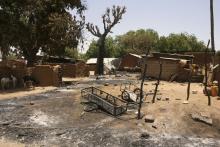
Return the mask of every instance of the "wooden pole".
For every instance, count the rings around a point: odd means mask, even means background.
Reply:
[[[155,103],[155,99],[157,94],[159,83],[160,85],[160,81],[162,73],[162,64],[160,61],[160,69],[159,74],[156,85],[154,92],[154,97],[153,95],[152,103]]]
[[[205,84],[204,82],[205,86],[205,93],[207,94],[208,100],[208,104],[210,107],[211,103],[211,99],[209,93],[207,89],[208,81],[208,73],[207,75],[208,70],[207,59],[208,48],[210,43],[210,41],[209,39],[205,52]]]
[[[138,114],[137,119],[141,119],[141,113],[142,101],[144,96],[143,95],[143,87],[146,75],[147,69],[147,58],[150,50],[148,48],[146,55],[144,59],[144,70],[142,74],[142,78],[140,92],[140,98],[138,110]]]
[[[214,26],[214,11],[213,0],[210,0],[210,18],[211,32],[211,47],[214,54],[213,57],[213,64],[215,67],[215,56],[216,52],[215,47],[215,41]],[[218,87],[219,91],[218,94],[220,97],[220,79],[218,79]]]
[[[214,29],[214,11],[213,4],[213,0],[210,0],[210,15],[211,29],[211,45],[212,51],[214,54],[215,56],[215,44]]]
[[[189,100],[190,94],[191,78],[192,78],[192,70],[190,66],[188,80],[187,94],[187,102]],[[192,64],[192,61],[190,61],[190,65]]]

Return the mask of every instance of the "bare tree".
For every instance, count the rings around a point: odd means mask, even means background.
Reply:
[[[121,22],[118,22],[122,19],[122,15],[126,12],[126,7],[114,6],[113,5],[112,9],[108,8],[107,9],[105,13],[102,17],[102,19],[104,27],[104,32],[102,33],[101,34],[100,30],[97,25],[95,25],[91,23],[87,23],[86,27],[89,32],[93,35],[99,38],[98,42],[99,52],[98,50],[97,68],[97,72],[99,75],[103,75],[104,71],[104,65],[103,61],[105,54],[105,40],[108,33],[111,33],[111,29],[117,24]]]

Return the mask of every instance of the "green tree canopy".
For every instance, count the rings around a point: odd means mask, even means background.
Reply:
[[[106,50],[106,57],[120,57],[128,53],[143,54],[145,53],[147,49],[150,49],[151,51],[155,51],[167,53],[172,53],[191,52],[197,52],[204,51],[206,47],[205,48],[205,44],[201,41],[199,41],[195,35],[190,35],[186,33],[175,34],[173,33],[166,37],[164,36],[159,37],[158,33],[155,31],[151,29],[143,30],[145,29],[139,29],[141,30],[134,31],[130,31],[126,33],[124,35],[116,36],[115,40],[111,37],[108,37],[105,44]],[[93,40],[86,54],[87,57],[89,58],[98,56],[98,50],[97,41]]]
[[[186,34],[188,33],[184,33],[176,34],[172,33],[167,37],[161,36],[157,45],[157,51],[164,52],[178,53],[183,52],[195,52],[204,51],[205,47],[205,44],[201,41],[197,41],[199,40],[195,37],[197,36]]]
[[[81,0],[61,0],[57,1],[51,0],[33,0],[35,1],[27,0],[0,0],[0,24],[1,28],[0,35],[0,44],[1,48],[7,48],[7,46],[14,46],[28,61],[28,65],[32,66],[35,61],[37,52],[41,50],[50,55],[63,55],[65,51],[66,47],[75,48],[81,35],[81,30],[82,22],[83,18],[78,21],[70,14],[70,10],[76,9],[79,15],[81,14],[85,7],[81,2]],[[6,30],[9,30],[6,34]]]
[[[137,54],[141,54],[145,53],[148,48],[149,48],[152,50],[156,50],[157,43],[159,39],[159,36],[157,32],[151,29],[145,29],[147,30],[141,29],[140,30],[134,31],[130,31],[123,35],[117,36],[116,40],[117,40],[119,47],[120,45],[121,51],[120,49],[121,54],[126,54],[124,53],[132,52]]]
[[[115,40],[116,39],[114,39],[110,36],[108,36],[105,41],[105,49],[106,49],[105,53],[105,57],[109,58],[112,57],[119,57],[119,51],[118,53],[119,49],[118,46]],[[97,58],[98,54],[99,47],[98,45],[98,41],[93,40],[90,45],[89,48],[86,53],[86,57],[89,58]]]

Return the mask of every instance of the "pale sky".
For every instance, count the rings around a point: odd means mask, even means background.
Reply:
[[[110,36],[122,35],[130,30],[145,29],[153,29],[157,31],[161,37],[163,35],[167,36],[171,33],[189,32],[188,33],[196,35],[198,39],[204,41],[206,44],[210,36],[210,9],[209,0],[86,0],[87,9],[85,13],[86,18],[86,22],[90,22],[95,24],[99,26],[102,31],[103,27],[101,16],[104,14],[107,7],[112,7],[112,5],[118,5],[127,7],[127,11],[124,15],[120,23],[113,28],[113,32]],[[216,49],[220,51],[220,0],[214,0],[215,29],[215,39]],[[85,45],[85,49],[87,49],[91,40],[98,39],[87,32],[85,36],[88,41]]]

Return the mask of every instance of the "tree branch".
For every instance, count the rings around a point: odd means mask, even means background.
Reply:
[[[106,12],[103,16],[104,32],[103,34],[108,34],[115,25],[122,19],[122,15],[126,12],[126,7],[114,6],[113,7],[111,10],[108,8],[107,8]],[[111,13],[113,17],[113,21],[111,18],[110,13]]]
[[[102,35],[100,32],[99,28],[97,27],[99,26],[94,26],[93,24],[89,23],[87,23],[86,26],[87,30],[92,34],[97,37],[101,37]]]

